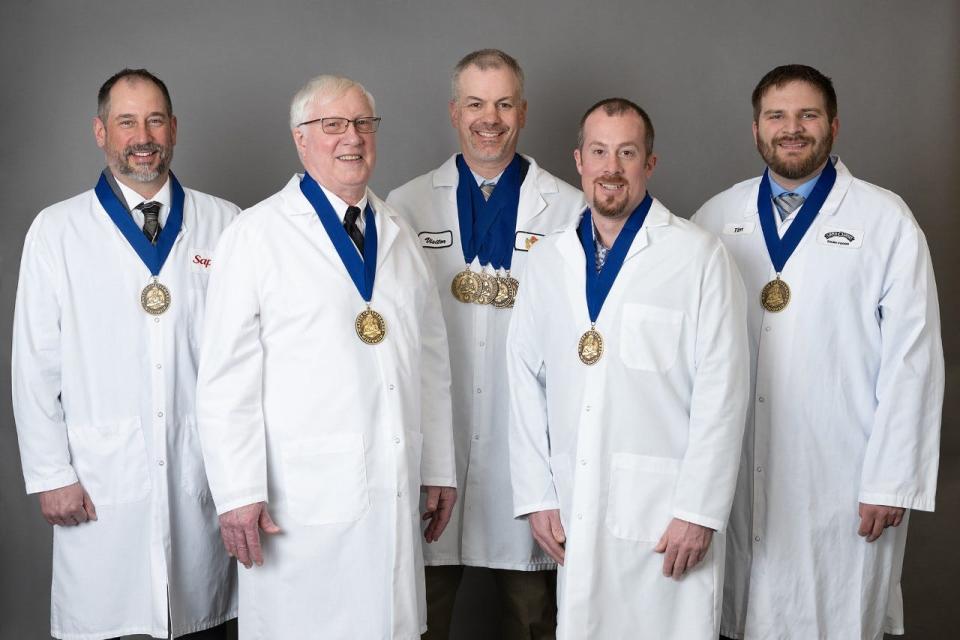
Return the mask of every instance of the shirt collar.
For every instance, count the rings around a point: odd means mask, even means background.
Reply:
[[[498,175],[493,178],[485,178],[481,176],[476,173],[471,169],[471,173],[475,179],[478,186],[485,182],[490,183],[497,185],[502,176],[505,170],[500,172]]]
[[[784,193],[795,193],[801,196],[806,200],[812,192],[823,171],[796,188],[791,190],[786,189],[777,183],[777,181],[771,176],[770,180],[771,192],[771,196],[775,198]],[[837,156],[830,156],[829,161],[836,165],[837,160]]]
[[[318,181],[318,184],[342,223],[344,219],[347,209],[349,205],[335,194],[324,187]],[[361,209],[361,213],[365,210],[368,200],[365,192],[363,196],[355,206]],[[358,224],[362,224],[364,216],[361,215],[358,219]]]
[[[144,197],[122,182],[118,180],[116,182],[129,210],[132,211],[143,202],[151,201],[158,202],[162,205],[162,211],[169,211],[172,200],[170,180],[169,176],[159,191],[152,197],[148,199]]]

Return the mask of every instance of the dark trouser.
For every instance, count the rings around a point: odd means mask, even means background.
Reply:
[[[228,623],[223,623],[211,628],[182,636],[178,636],[177,640],[226,640],[230,637],[228,634]],[[142,638],[146,639],[150,636],[134,635],[136,636],[124,636],[122,640],[137,640]],[[115,640],[121,640],[120,638]]]
[[[551,640],[555,639],[556,619],[556,571],[524,571],[491,569],[501,605],[501,628],[499,637],[503,640]],[[448,640],[456,595],[463,576],[464,567],[460,565],[425,567],[428,631],[421,636],[421,640]]]

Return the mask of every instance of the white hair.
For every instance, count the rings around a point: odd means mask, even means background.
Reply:
[[[375,102],[373,96],[359,83],[345,77],[330,75],[319,75],[308,81],[293,97],[290,109],[290,126],[292,130],[307,119],[306,113],[311,103],[320,105],[336,99],[343,95],[352,88],[358,88],[369,102],[374,115],[376,114]]]

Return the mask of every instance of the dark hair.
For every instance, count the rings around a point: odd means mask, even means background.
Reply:
[[[654,130],[651,119],[644,109],[635,103],[625,98],[614,97],[602,100],[594,104],[585,112],[580,121],[578,133],[577,148],[582,148],[584,140],[584,124],[588,117],[594,112],[601,108],[609,116],[617,116],[629,112],[634,112],[641,118],[644,124],[645,133],[644,144],[646,155],[650,156],[653,152],[654,140]]]
[[[791,64],[776,67],[765,75],[757,85],[752,94],[753,117],[755,122],[758,121],[761,107],[761,101],[766,92],[772,87],[780,88],[789,83],[798,81],[807,83],[819,90],[825,101],[828,121],[832,123],[837,114],[837,96],[831,79],[816,69],[807,65]]]
[[[119,80],[124,79],[130,80],[137,79],[152,82],[161,90],[165,101],[168,116],[172,116],[172,103],[169,92],[164,82],[147,70],[142,68],[138,69],[125,68],[112,76],[101,86],[98,92],[98,97],[97,114],[101,121],[105,122],[109,112],[110,104],[110,93],[113,87]]]

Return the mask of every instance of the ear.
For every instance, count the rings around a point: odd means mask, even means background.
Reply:
[[[834,140],[838,137],[840,125],[839,117],[835,116],[831,125],[831,129]]]
[[[652,174],[657,163],[659,157],[655,153],[651,153],[648,157],[645,164],[645,169],[646,177],[649,178]]]
[[[757,120],[753,120],[752,123],[752,130],[754,142],[755,147],[756,146],[758,142],[758,124]]]
[[[519,127],[517,127],[521,129],[525,126],[527,111],[527,102],[525,99],[520,101],[518,105],[518,119]]]
[[[304,151],[306,143],[304,135],[299,126],[293,128],[291,131],[292,135],[298,155],[302,159],[304,156]]]
[[[98,147],[105,150],[106,140],[106,128],[104,124],[97,115],[95,116],[92,123],[94,136]]]
[[[451,124],[454,129],[459,129],[459,125],[460,115],[458,103],[454,100],[451,99],[448,104],[448,108],[450,120]]]
[[[170,121],[171,142],[171,146],[174,146],[176,144],[177,126],[177,120],[176,116],[171,116]]]
[[[582,165],[582,160],[581,156],[580,149],[574,149],[573,153],[576,167],[579,175],[583,176]]]

